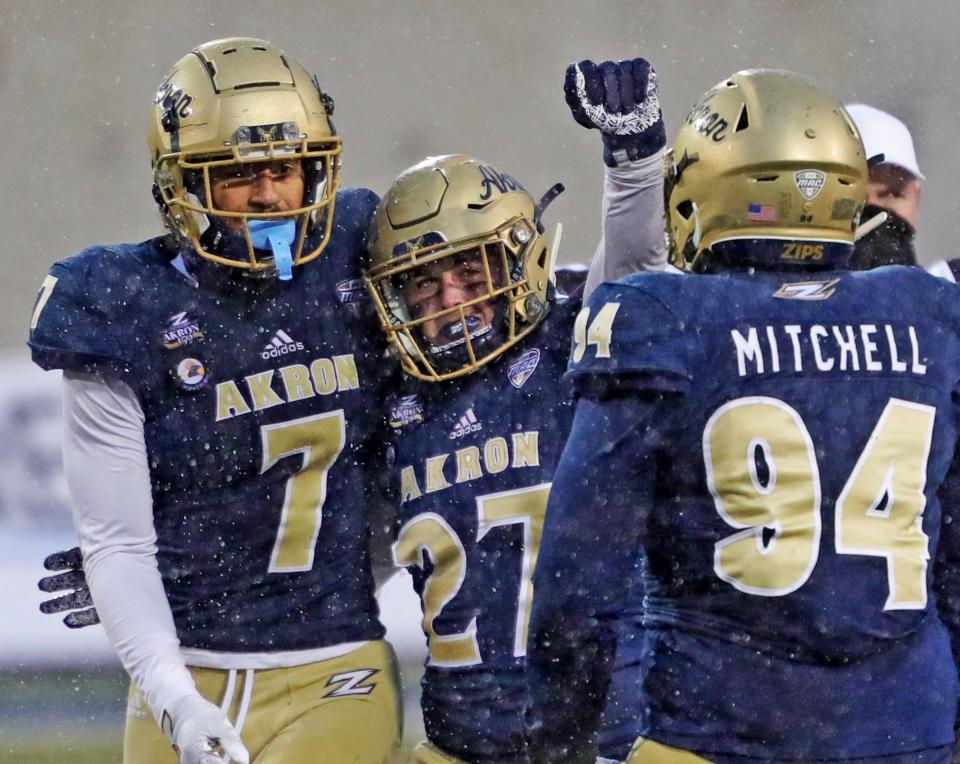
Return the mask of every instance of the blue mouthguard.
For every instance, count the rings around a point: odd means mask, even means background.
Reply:
[[[292,220],[252,220],[247,223],[254,248],[265,249],[269,248],[272,252],[279,279],[283,281],[288,281],[292,279],[292,261],[291,244],[296,234],[296,223]]]

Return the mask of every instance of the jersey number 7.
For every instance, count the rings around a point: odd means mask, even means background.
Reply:
[[[316,542],[321,526],[323,505],[326,498],[328,473],[345,445],[345,422],[343,410],[339,409],[327,413],[261,427],[262,456],[261,475],[283,458],[294,456],[302,456],[302,468],[287,479],[280,525],[268,569],[269,573],[283,573],[307,571],[313,567]]]

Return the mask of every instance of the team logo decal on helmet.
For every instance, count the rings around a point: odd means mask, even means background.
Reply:
[[[393,253],[395,257],[400,257],[414,253],[427,247],[444,243],[446,240],[442,233],[435,231],[428,231],[412,239],[398,243],[394,247]]]
[[[826,174],[819,170],[808,169],[795,172],[795,179],[796,185],[803,197],[809,201],[813,200],[823,189],[826,181]]]

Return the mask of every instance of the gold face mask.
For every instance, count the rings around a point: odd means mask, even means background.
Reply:
[[[167,227],[192,244],[198,255],[223,265],[259,272],[270,271],[282,264],[262,255],[267,246],[267,232],[285,227],[289,246],[289,266],[303,264],[317,257],[329,241],[339,174],[340,143],[329,120],[334,104],[302,67],[268,42],[247,38],[232,38],[203,44],[179,61],[163,82],[151,108],[148,134],[157,200],[163,206]],[[233,234],[241,244],[230,249],[221,245]]]
[[[382,327],[399,356],[405,371],[421,380],[440,381],[470,373],[498,357],[532,331],[546,314],[549,273],[546,239],[539,233],[533,199],[513,178],[474,158],[457,155],[431,158],[403,173],[383,198],[375,214],[368,242],[371,263],[364,278],[381,320]]]
[[[674,266],[698,268],[703,255],[719,245],[736,251],[734,242],[764,240],[771,246],[754,247],[773,266],[815,265],[836,251],[849,256],[866,193],[867,164],[860,136],[841,104],[801,77],[786,71],[757,69],[738,72],[708,91],[688,114],[666,159],[664,189],[669,257]]]

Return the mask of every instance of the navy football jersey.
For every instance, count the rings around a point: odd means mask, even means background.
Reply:
[[[650,425],[620,441],[579,438],[580,412],[562,464],[604,466],[591,521],[606,529],[604,496],[619,508],[621,532],[646,553],[644,623],[648,654],[640,688],[643,736],[720,761],[869,758],[935,748],[952,742],[958,683],[947,630],[937,613],[933,562],[942,526],[957,517],[959,506],[941,506],[937,493],[952,462],[958,430],[957,394],[960,377],[960,295],[955,287],[915,269],[896,267],[859,273],[835,272],[806,275],[734,272],[708,276],[636,275],[598,289],[578,319],[569,377],[586,400],[583,429],[616,431],[607,417],[626,419],[631,407],[651,406]],[[601,590],[624,574],[597,552],[596,569],[585,566],[582,581],[559,581],[557,586]],[[578,490],[551,500],[550,517],[574,516]],[[645,450],[655,453],[655,479],[634,467]],[[549,539],[542,560],[560,560],[564,552]],[[610,535],[583,529],[601,544]]]
[[[573,406],[560,385],[569,354],[569,338],[580,298],[556,305],[539,329],[499,359],[471,375],[446,383],[409,383],[391,407],[390,424],[394,431],[394,488],[399,500],[394,558],[397,564],[409,567],[422,602],[429,652],[422,684],[422,707],[427,738],[448,752],[466,761],[526,762],[523,716],[527,703],[525,667],[528,622],[533,594],[531,578],[536,562],[545,509],[554,471],[572,420]],[[604,744],[624,755],[635,737],[633,715],[611,717],[611,737]],[[632,652],[623,662],[636,660]]]
[[[357,306],[365,292],[359,280],[363,237],[378,198],[367,190],[345,190],[338,193],[332,238],[318,261],[294,270],[293,281],[255,280],[204,262],[196,272],[221,281],[217,287],[197,283],[174,266],[161,238],[134,245],[94,247],[53,266],[38,297],[29,344],[39,366],[120,378],[135,391],[145,415],[144,433],[151,478],[159,567],[182,646],[226,652],[269,652],[310,649],[382,636],[368,561],[368,532],[364,509],[374,461],[368,453],[382,438],[381,332]]]

